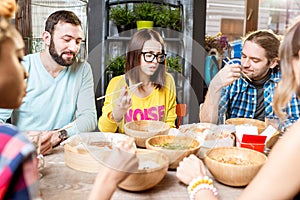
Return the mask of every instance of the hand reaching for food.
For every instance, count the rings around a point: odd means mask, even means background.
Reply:
[[[177,168],[176,177],[182,182],[187,185],[195,178],[199,177],[200,176],[206,176],[205,168],[203,162],[198,158],[194,155],[193,154],[188,157],[184,158],[183,161],[180,162],[178,167]]]

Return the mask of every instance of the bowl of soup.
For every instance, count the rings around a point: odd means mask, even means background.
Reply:
[[[184,160],[182,159],[192,154],[197,154],[200,148],[200,142],[197,140],[191,137],[182,136],[164,135],[159,135],[150,138],[146,140],[146,148],[160,152],[166,155],[169,159],[169,169],[176,169],[178,166],[180,161]]]

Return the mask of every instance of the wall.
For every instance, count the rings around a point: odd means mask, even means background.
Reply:
[[[81,51],[79,55],[83,58],[86,56],[85,47],[85,42],[87,35],[87,3],[83,1],[75,0],[67,0],[69,1],[61,0],[31,0],[32,23],[32,33],[31,37],[32,41],[31,53],[37,52],[44,48],[43,42],[41,38],[43,32],[45,27],[45,22],[48,16],[52,13],[58,10],[66,10],[73,11],[78,17],[81,20],[84,32],[84,36]]]

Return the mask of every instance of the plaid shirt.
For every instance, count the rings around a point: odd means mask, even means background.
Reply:
[[[219,104],[219,123],[222,119],[222,116],[226,115],[226,118],[254,118],[257,105],[257,90],[252,84],[247,82],[240,78],[234,82],[230,85],[222,89],[221,96]],[[276,69],[272,70],[270,78],[264,85],[264,97],[265,113],[265,117],[269,117],[278,118],[273,111],[272,105],[274,90],[281,78],[281,71]],[[285,110],[288,116],[288,118],[283,126],[286,127],[290,125],[294,122],[299,119],[300,111],[300,102],[294,93],[292,97]]]
[[[7,124],[2,124],[0,127],[0,200],[4,199],[23,200],[27,200],[32,199],[38,195],[38,180],[37,160],[33,159],[32,155],[36,156],[35,151],[36,151],[34,145],[29,141],[25,135],[17,131],[17,130],[14,126]]]

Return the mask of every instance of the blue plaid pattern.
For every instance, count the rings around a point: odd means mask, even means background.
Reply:
[[[226,118],[254,118],[257,102],[257,90],[252,84],[247,82],[240,78],[234,82],[230,85],[222,89],[221,96],[219,104],[219,123],[221,120],[222,116],[226,115]],[[271,76],[269,80],[264,84],[264,93],[265,115],[267,117],[273,117],[278,118],[273,111],[272,105],[274,90],[281,78],[281,74],[280,70],[272,70]],[[300,102],[296,96],[297,95],[293,95],[285,110],[288,116],[284,126],[286,127],[294,122],[299,119],[300,111]]]

